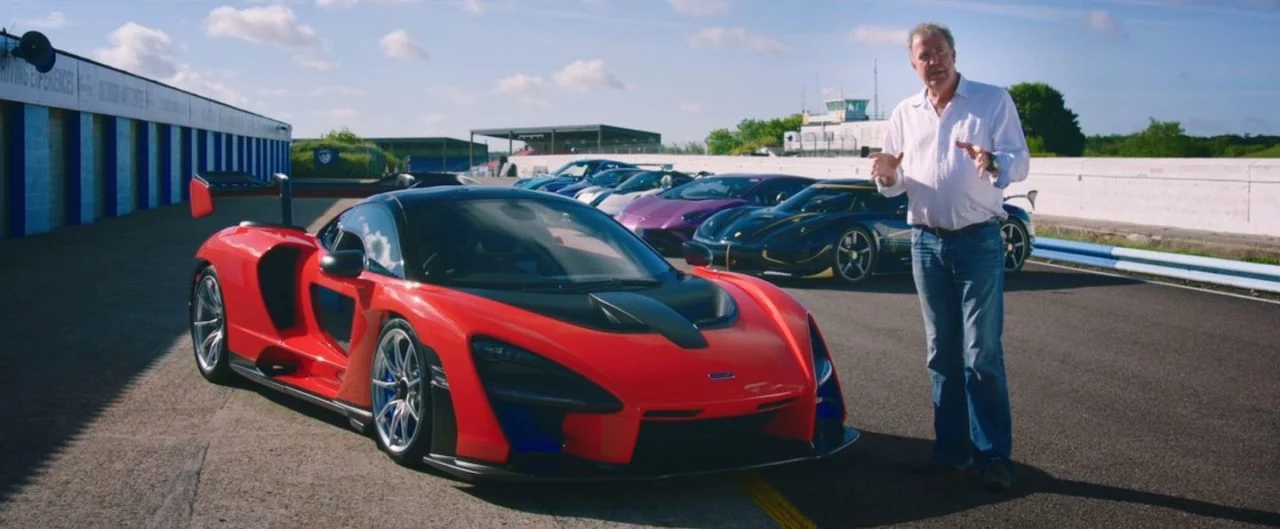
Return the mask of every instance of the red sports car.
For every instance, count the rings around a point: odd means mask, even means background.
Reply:
[[[843,394],[819,326],[805,308],[779,288],[756,277],[708,270],[709,254],[687,253],[692,272],[684,272],[608,215],[565,196],[496,186],[456,185],[371,192],[313,234],[291,224],[289,184],[283,177],[278,187],[219,190],[197,176],[191,183],[192,216],[211,214],[215,194],[282,194],[286,220],[280,224],[244,222],[213,234],[197,251],[190,298],[191,329],[198,372],[214,383],[239,375],[341,414],[376,439],[378,448],[408,467],[422,463],[465,479],[644,479],[760,467],[830,456],[855,443],[860,433],[847,426]]]

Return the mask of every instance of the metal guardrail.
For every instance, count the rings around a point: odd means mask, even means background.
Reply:
[[[1073,263],[1100,268],[1144,274],[1280,294],[1280,266],[1223,259],[1135,249],[1049,238],[1036,238],[1032,257]]]

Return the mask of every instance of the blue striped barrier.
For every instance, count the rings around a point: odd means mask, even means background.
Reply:
[[[1049,238],[1036,238],[1033,256],[1040,259],[1062,261],[1100,268],[1138,273],[1267,292],[1280,293],[1280,266],[1223,259],[1135,249]]]

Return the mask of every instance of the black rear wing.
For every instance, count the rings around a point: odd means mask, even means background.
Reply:
[[[364,198],[386,192],[415,187],[431,187],[439,185],[465,185],[460,179],[454,178],[451,183],[446,179],[420,181],[411,174],[399,174],[370,182],[357,180],[317,179],[302,181],[292,181],[289,176],[282,173],[274,173],[269,180],[264,181],[242,172],[208,172],[194,174],[189,184],[191,214],[194,219],[211,215],[215,211],[214,197],[280,196],[282,223],[293,227],[293,206],[292,201],[294,197],[316,198]]]

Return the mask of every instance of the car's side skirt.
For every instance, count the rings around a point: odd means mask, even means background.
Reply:
[[[231,352],[229,365],[234,372],[251,381],[271,389],[342,415],[357,423],[362,427],[372,423],[373,419],[371,411],[343,402],[323,397],[314,393],[274,379],[261,371],[250,360]]]

